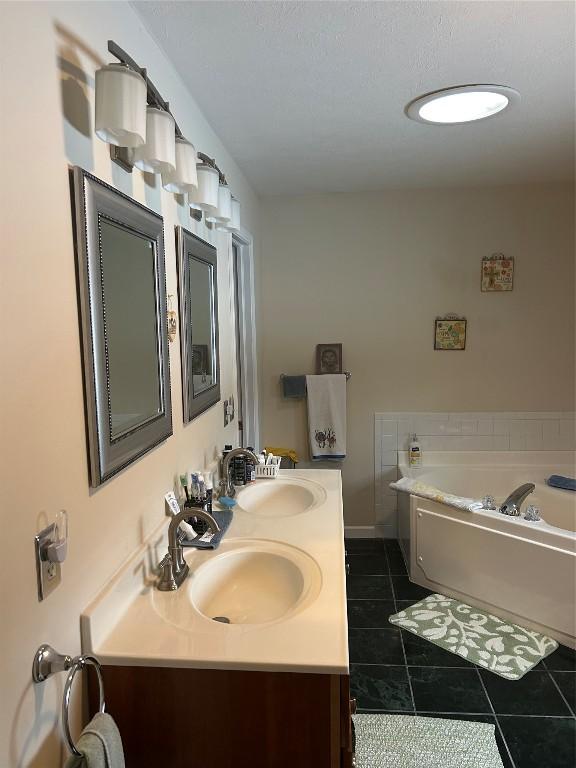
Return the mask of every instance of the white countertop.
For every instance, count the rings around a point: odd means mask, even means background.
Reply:
[[[237,507],[221,547],[233,548],[242,546],[242,540],[268,540],[295,547],[309,555],[319,567],[322,581],[318,596],[295,614],[268,624],[223,624],[207,618],[197,611],[187,597],[187,585],[198,567],[221,552],[186,549],[185,556],[192,573],[176,592],[159,592],[155,587],[151,568],[164,554],[168,519],[122,568],[83,613],[81,619],[82,645],[84,653],[93,653],[105,665],[181,667],[348,674],[348,651],[341,480],[339,470],[281,470],[280,477],[312,481],[323,487],[325,495],[311,511],[289,517],[264,517],[252,515]],[[256,484],[277,482],[273,480],[257,480]]]

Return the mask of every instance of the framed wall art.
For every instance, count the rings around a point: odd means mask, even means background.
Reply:
[[[342,373],[342,343],[334,344],[318,344],[316,347],[316,374],[338,374]]]
[[[443,317],[436,318],[435,323],[435,331],[434,350],[464,350],[466,343],[466,330],[467,322],[465,318],[450,314]]]
[[[506,257],[503,253],[498,253],[482,258],[481,279],[481,292],[492,292],[513,291],[514,261],[513,257]]]

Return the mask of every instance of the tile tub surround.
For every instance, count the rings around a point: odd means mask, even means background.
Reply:
[[[479,721],[495,724],[496,738],[505,768],[572,768],[576,759],[576,704],[574,700],[576,683],[576,652],[562,646],[519,681],[504,680],[418,637],[389,624],[387,612],[392,604],[398,611],[416,601],[399,599],[399,594],[406,595],[405,572],[397,540],[346,540],[346,551],[354,555],[348,580],[349,616],[361,617],[361,625],[349,622],[349,647],[352,695],[356,697],[359,712],[382,712]],[[368,558],[375,574],[358,573],[359,558]],[[424,588],[418,587],[419,595],[429,593]]]
[[[575,414],[571,412],[460,412],[451,413],[417,412],[379,412],[374,415],[374,488],[376,535],[393,538],[397,535],[397,494],[389,488],[389,483],[398,479],[397,458],[398,451],[408,451],[410,436],[417,433],[424,456],[428,452],[447,451],[451,452],[484,451],[576,451],[576,423]],[[370,535],[370,531],[365,531],[363,535]]]

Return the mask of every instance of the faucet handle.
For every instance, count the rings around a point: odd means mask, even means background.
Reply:
[[[160,563],[158,569],[160,573],[157,584],[158,591],[173,591],[177,589],[177,585],[173,575],[172,558],[170,553],[167,553]]]
[[[526,510],[523,518],[527,521],[536,522],[541,520],[540,510],[537,506],[533,505],[529,505]]]

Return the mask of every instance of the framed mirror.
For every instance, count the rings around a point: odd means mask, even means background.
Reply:
[[[178,272],[179,288],[183,407],[184,422],[188,423],[220,400],[219,344],[218,338],[217,250],[211,245],[182,227],[177,227]]]
[[[72,171],[76,246],[90,473],[90,485],[97,487],[170,436],[172,432],[164,254],[163,221],[160,216],[76,166]]]

